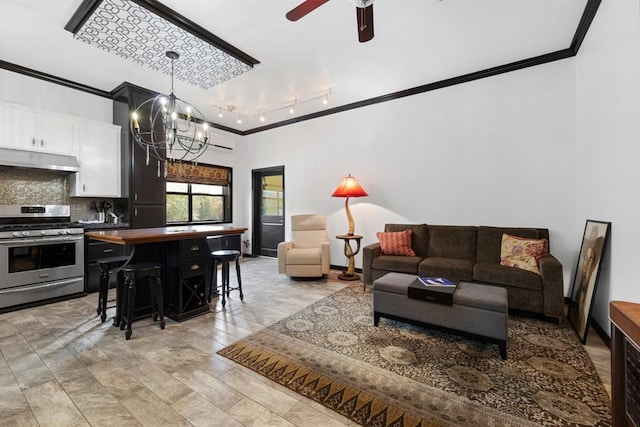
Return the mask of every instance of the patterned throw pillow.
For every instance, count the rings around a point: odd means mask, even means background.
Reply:
[[[503,233],[501,245],[501,265],[524,269],[535,273],[540,274],[539,265],[540,258],[548,253],[548,243],[547,239],[528,239]]]
[[[380,242],[382,254],[387,255],[410,256],[416,256],[411,247],[411,239],[412,233],[410,229],[398,232],[378,232],[376,235]]]

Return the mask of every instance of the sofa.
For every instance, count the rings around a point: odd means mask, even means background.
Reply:
[[[386,255],[382,253],[380,242],[363,247],[363,283],[370,286],[377,279],[390,272],[394,272],[425,276],[445,277],[455,281],[462,281],[499,286],[507,289],[509,309],[514,309],[537,313],[556,318],[561,322],[564,318],[564,298],[562,265],[550,252],[537,259],[539,273],[501,264],[501,252],[503,235],[515,236],[526,239],[546,239],[548,248],[549,233],[547,229],[479,226],[433,225],[421,224],[385,224],[385,232],[395,232],[410,230],[410,244],[415,256]]]

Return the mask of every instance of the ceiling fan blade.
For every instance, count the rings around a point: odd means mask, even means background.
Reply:
[[[317,8],[330,0],[307,0],[290,11],[286,14],[286,18],[291,21],[296,21]]]
[[[374,32],[373,3],[365,8],[356,8],[357,19],[358,29],[358,38],[360,42],[366,42],[370,40],[374,37]]]

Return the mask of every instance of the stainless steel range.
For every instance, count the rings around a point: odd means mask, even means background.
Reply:
[[[77,294],[84,293],[84,228],[74,226],[70,221],[70,205],[0,205],[0,310],[4,311],[8,308],[18,308],[24,305]]]

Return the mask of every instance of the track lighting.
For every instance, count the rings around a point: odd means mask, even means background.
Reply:
[[[300,100],[296,98],[291,102],[287,104],[281,105],[278,107],[262,110],[261,108],[257,113],[251,114],[243,114],[247,117],[255,118],[261,122],[265,122],[267,114],[287,109],[290,115],[296,114],[297,105],[310,102],[316,102],[319,100],[325,107],[329,102],[329,98],[332,94],[332,89],[328,88],[324,93]],[[241,112],[236,111],[236,106],[230,105],[224,108],[216,105],[212,106],[219,109],[218,118],[223,119],[223,110],[225,110],[232,114],[238,114],[237,123],[242,124]]]

